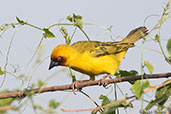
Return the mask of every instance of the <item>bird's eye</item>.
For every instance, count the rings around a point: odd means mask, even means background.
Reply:
[[[58,61],[58,62],[62,60],[62,57],[60,56],[55,59]]]

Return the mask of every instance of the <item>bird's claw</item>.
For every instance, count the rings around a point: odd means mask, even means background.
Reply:
[[[105,80],[106,78],[112,76],[111,74],[104,76],[99,80],[98,84],[99,86],[103,85],[104,88],[105,86],[106,88],[107,84]]]
[[[76,96],[75,89],[78,89],[76,90],[81,91],[82,88],[78,88],[78,84],[83,82],[90,81],[88,80],[78,80],[74,81],[71,85],[72,91]]]
[[[101,78],[98,82],[99,87],[100,86],[103,85],[103,87],[106,87],[107,85],[107,83],[106,83],[104,78]]]
[[[24,91],[18,93],[18,98],[23,98],[27,95],[24,94]]]
[[[71,85],[72,91],[76,96],[75,89],[77,89],[77,84],[81,81],[78,80],[76,81],[74,81]]]

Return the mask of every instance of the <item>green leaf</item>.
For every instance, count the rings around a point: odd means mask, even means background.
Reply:
[[[77,16],[74,12],[72,17],[71,15],[70,17],[70,15],[66,17],[68,18],[65,18],[71,22],[73,22],[73,24],[81,29],[83,28],[82,16],[78,15]]]
[[[129,71],[123,70],[119,70],[119,71],[116,75],[116,76],[121,77],[135,76],[138,75],[138,72],[134,70]],[[129,81],[130,84],[134,84],[136,82],[134,81]]]
[[[149,104],[146,106],[145,110],[147,111],[152,108],[152,107],[158,103],[158,100],[151,100]]]
[[[77,15],[74,13],[73,14],[73,18],[76,19],[80,19],[81,21],[82,17],[83,16]]]
[[[168,8],[170,8],[171,2],[170,0],[169,0],[166,6]]]
[[[168,18],[170,16],[166,15],[163,15],[160,21],[159,20],[159,24],[163,24]]]
[[[70,37],[67,37],[66,40],[66,44],[68,44],[68,46],[71,42],[71,41]]]
[[[24,25],[26,23],[22,20],[20,20],[17,16],[16,18],[19,24]]]
[[[109,107],[106,107],[103,113],[104,114],[116,114],[116,110],[117,108],[111,106],[107,106]]]
[[[65,18],[71,22],[73,22],[73,17],[70,15]]]
[[[150,87],[150,84],[148,80],[141,82],[141,80],[137,80],[134,84],[131,89],[137,98],[139,99],[144,92],[144,89]]]
[[[102,99],[102,106],[108,104],[112,103],[111,102],[107,96],[101,95],[100,95],[99,99]],[[113,110],[112,108],[112,110],[108,108],[105,108],[104,112],[108,112],[106,113],[109,114],[114,114],[115,113],[115,109]],[[106,111],[106,110],[107,110],[108,111]]]
[[[112,101],[109,106],[105,107],[105,109],[103,114],[116,114],[116,109],[119,108],[120,102],[118,101]]]
[[[160,35],[158,34],[155,35],[155,39],[157,42],[160,38]]]
[[[150,86],[150,82],[148,80],[144,80],[146,81],[143,81],[143,89],[149,88]]]
[[[37,104],[38,105],[34,105],[34,109],[38,109],[42,110],[43,108],[41,105]]]
[[[154,105],[158,105],[158,108],[161,109],[163,108],[163,106],[171,95],[171,83],[169,84],[168,84],[164,86],[157,89],[155,95],[155,100],[150,101],[150,102],[146,107],[145,109],[147,110],[151,109]],[[164,82],[170,81],[171,81],[171,80],[168,80]]]
[[[53,99],[49,101],[49,106],[48,104],[49,108],[51,108],[56,109],[60,104],[60,102],[57,102]]]
[[[152,65],[149,61],[144,61],[145,66],[147,67],[150,73],[151,74],[152,74],[154,69]]]
[[[68,46],[71,42],[71,39],[67,32],[67,31],[64,27],[60,27],[62,28],[60,29],[63,34],[63,36],[65,39],[66,44],[68,44]]]
[[[157,98],[161,98],[164,100],[161,102],[157,104],[162,105],[163,105],[169,97],[171,94],[171,83],[169,84],[168,84],[165,86],[161,87],[157,89],[155,97]],[[171,81],[171,80],[168,80],[164,82],[170,81]],[[164,96],[165,99],[163,99]]]
[[[170,38],[167,43],[167,50],[171,57],[171,38]]]
[[[14,99],[15,98],[9,98],[5,99],[1,99],[0,102],[0,106],[3,106],[10,105]]]
[[[107,104],[111,103],[111,102],[107,96],[101,95],[100,95],[99,99],[102,99],[102,106]]]
[[[0,32],[4,30],[6,30],[9,25],[10,24],[3,24],[5,25],[1,25],[0,28]],[[0,37],[2,37],[1,34]]]
[[[48,30],[50,29],[45,28],[42,30],[46,33],[43,33],[43,37],[46,38],[54,38],[56,36],[50,31]]]
[[[82,20],[78,19],[75,19],[74,25],[80,28],[81,30],[83,28],[83,24]]]
[[[125,77],[138,75],[138,72],[134,70],[129,71],[123,70],[121,70],[119,71],[120,77]]]
[[[109,104],[111,104],[104,109],[104,113],[102,114],[115,114],[115,110],[120,107],[125,107],[123,108],[132,107],[132,103],[131,105],[125,105],[126,101],[119,101],[113,100],[115,101],[110,101],[108,97],[103,95],[100,95],[99,99],[102,99],[102,106]]]
[[[4,72],[0,66],[0,75],[2,75],[6,73],[5,70]]]
[[[76,81],[76,76],[75,75],[71,73],[72,81],[72,82]]]
[[[163,104],[167,101],[168,97],[163,96],[159,98],[154,99],[156,100],[151,100],[149,104],[146,106],[145,110],[150,110],[153,106],[158,105],[158,109],[163,109],[164,108],[163,105],[159,105],[161,102]]]
[[[40,88],[45,85],[47,84],[45,83],[40,80],[38,80],[38,87]]]
[[[167,57],[166,60],[170,65],[171,63],[171,56],[169,57]]]
[[[106,107],[103,114],[115,114],[116,113],[116,109],[120,107],[124,107],[125,108],[129,107],[132,108],[133,107],[132,104],[128,105],[124,105],[126,104],[126,101],[117,101],[115,100],[111,102],[109,106]]]

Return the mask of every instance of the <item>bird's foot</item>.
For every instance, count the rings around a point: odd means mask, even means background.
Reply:
[[[75,81],[71,84],[72,92],[76,95],[75,90],[76,88],[79,92],[82,88],[78,88],[78,84],[83,82],[90,81],[88,80],[77,80]]]
[[[25,96],[24,91],[20,91],[22,92],[18,92],[18,98],[22,98],[21,99],[25,97],[26,95]]]
[[[104,76],[99,80],[98,85],[100,85],[98,86],[103,85],[104,88],[105,86],[106,88],[107,84],[105,80],[108,76],[109,77],[113,76],[110,74],[105,76]]]

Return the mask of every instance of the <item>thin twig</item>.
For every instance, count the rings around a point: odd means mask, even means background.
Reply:
[[[11,106],[0,106],[0,111],[15,110],[19,109],[17,108],[19,107]]]

